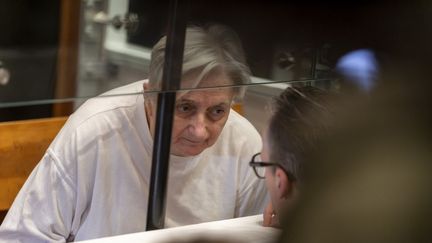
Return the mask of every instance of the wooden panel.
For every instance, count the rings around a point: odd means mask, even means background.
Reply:
[[[60,17],[61,15],[60,23],[59,48],[57,66],[57,79],[55,93],[55,98],[70,98],[76,96],[76,83],[78,68],[78,56],[80,20],[80,1],[76,0],[62,0],[61,2]],[[70,115],[73,111],[73,102],[69,102],[65,103],[54,104],[53,109],[53,116],[65,116]]]
[[[0,210],[5,210],[9,208],[12,203],[14,198],[32,170],[42,157],[44,153],[58,132],[66,121],[67,117],[59,117],[57,118],[50,118],[29,120],[0,123]]]
[[[5,211],[10,208],[11,205],[15,198],[25,181],[27,177],[23,176],[21,177],[16,177],[0,178],[0,210]]]

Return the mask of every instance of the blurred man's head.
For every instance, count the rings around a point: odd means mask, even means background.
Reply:
[[[430,109],[432,104],[429,90],[424,90],[429,84],[428,78],[414,80],[417,82],[425,82],[424,85],[414,86],[407,85],[413,76],[405,76],[402,71],[397,79],[394,73],[389,74],[394,85],[382,86],[366,99],[358,97],[343,109],[339,110],[334,116],[338,124],[330,129],[327,136],[323,136],[305,161],[309,167],[305,169],[301,198],[296,209],[287,216],[284,234],[281,242],[378,242],[382,243],[417,242],[430,242],[430,226],[432,195],[431,185],[432,181],[430,174],[432,153],[430,148],[432,116]]]
[[[334,94],[309,86],[295,88],[289,87],[279,96],[274,100],[273,107],[273,114],[268,125],[263,134],[263,148],[261,152],[261,164],[256,164],[254,168],[258,176],[266,179],[266,184],[270,194],[274,210],[276,215],[295,202],[298,192],[298,187],[302,179],[302,174],[304,151],[309,149],[314,146],[315,141],[324,133],[330,121],[331,99]]]

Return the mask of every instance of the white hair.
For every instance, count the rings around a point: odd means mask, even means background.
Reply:
[[[241,99],[244,94],[245,88],[244,84],[250,83],[250,70],[246,63],[241,44],[239,39],[235,32],[224,26],[220,25],[214,25],[205,28],[194,26],[188,27],[186,30],[182,71],[182,76],[192,72],[199,72],[196,78],[192,83],[190,87],[185,87],[182,84],[182,88],[196,88],[208,73],[218,68],[225,73],[235,87],[233,88],[237,99]],[[152,50],[149,74],[149,82],[151,90],[158,90],[161,86],[163,68],[164,64],[166,37],[162,37]]]

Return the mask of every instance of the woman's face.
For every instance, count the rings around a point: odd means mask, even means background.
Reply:
[[[221,132],[228,118],[234,93],[231,88],[223,88],[219,89],[213,89],[190,91],[177,94],[172,132],[171,145],[171,154],[184,157],[197,155],[215,143]],[[225,74],[220,72],[211,72],[200,82],[199,87],[212,87],[220,85],[225,85],[231,82]],[[183,80],[183,82],[188,82],[188,80]]]

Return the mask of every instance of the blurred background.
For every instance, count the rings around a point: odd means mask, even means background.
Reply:
[[[328,89],[341,89],[340,77],[349,77],[356,80],[355,86],[365,91],[370,90],[379,74],[380,69],[396,56],[400,58],[430,54],[430,18],[425,12],[429,5],[421,2],[408,4],[382,1],[301,1],[187,1],[187,23],[202,25],[213,23],[222,23],[234,29],[242,41],[253,76],[253,84],[249,87],[244,100],[238,108],[260,130],[266,122],[262,114],[269,99],[288,85],[313,85]],[[65,0],[59,1],[3,0],[0,17],[1,36],[0,41],[0,120],[4,121],[68,115],[87,99],[119,86],[146,78],[151,48],[166,31],[168,1],[145,0]]]

